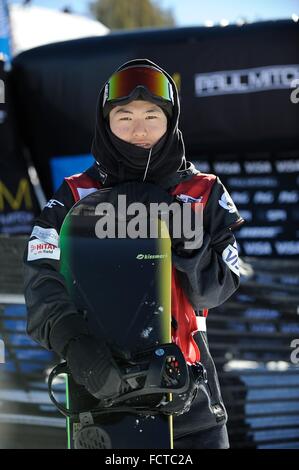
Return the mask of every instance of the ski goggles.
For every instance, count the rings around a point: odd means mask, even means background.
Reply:
[[[166,76],[160,71],[148,66],[138,66],[136,67],[131,67],[119,71],[112,75],[108,82],[106,83],[104,93],[103,106],[108,102],[123,100],[130,97],[131,95],[137,87],[143,87],[154,97],[174,104],[174,101],[172,87]]]

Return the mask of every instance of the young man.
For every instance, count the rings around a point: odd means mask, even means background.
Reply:
[[[173,339],[181,348],[187,361],[192,364],[199,358],[207,370],[207,383],[202,384],[189,412],[174,418],[175,448],[229,448],[226,426],[227,415],[221,396],[216,370],[208,348],[205,320],[209,309],[220,305],[234,293],[239,286],[238,254],[232,229],[243,222],[233,202],[221,182],[215,175],[199,173],[191,163],[186,161],[182,135],[178,127],[180,109],[178,93],[174,81],[165,71],[149,60],[137,59],[122,65],[111,77],[100,92],[97,107],[95,134],[92,146],[95,163],[83,173],[66,178],[61,186],[36,220],[25,254],[25,294],[28,311],[28,334],[47,349],[55,351],[67,360],[75,380],[96,397],[108,397],[122,389],[122,376],[106,344],[98,344],[88,329],[85,321],[68,296],[64,278],[59,272],[59,232],[65,216],[77,200],[98,189],[132,181],[153,183],[172,199],[183,201],[193,198],[202,202],[204,234],[202,247],[192,250],[185,249],[184,244],[173,241],[172,248],[173,273],[172,278],[172,315],[174,319]],[[47,250],[35,252],[36,238],[42,243],[50,243],[55,246],[50,255]]]

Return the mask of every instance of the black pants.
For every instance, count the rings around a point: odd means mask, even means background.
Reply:
[[[226,425],[221,425],[223,426],[218,426],[208,429],[196,432],[174,440],[174,449],[229,449],[229,442],[227,430]]]

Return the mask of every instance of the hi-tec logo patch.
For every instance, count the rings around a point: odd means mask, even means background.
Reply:
[[[160,259],[164,259],[168,257],[168,255],[166,254],[159,254],[155,255],[147,254],[138,254],[136,257],[136,259],[141,260],[147,260]]]
[[[55,199],[50,199],[45,206],[46,207],[51,208],[56,206],[59,205],[63,207],[64,207],[64,204],[59,201]]]
[[[225,191],[218,202],[221,207],[230,212],[228,213],[233,213],[237,210],[235,205],[232,199],[228,193],[226,192]]]
[[[222,254],[222,258],[223,260],[227,265],[230,269],[232,271],[237,275],[240,276],[239,267],[239,263],[238,252],[236,242],[232,245],[228,245],[224,250]]]
[[[28,255],[27,260],[29,261],[33,261],[37,259],[54,259],[59,260],[60,258],[60,249],[54,245],[50,243],[42,242],[44,241],[37,239],[33,239],[35,240],[30,240],[28,244]]]

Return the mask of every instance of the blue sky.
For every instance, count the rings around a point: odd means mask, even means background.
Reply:
[[[186,26],[202,24],[207,20],[218,22],[222,19],[226,19],[233,22],[239,17],[245,17],[249,21],[285,18],[290,18],[293,13],[299,14],[299,0],[205,0],[155,0],[163,8],[172,8],[174,15],[179,26]],[[33,0],[31,4],[59,9],[69,5],[75,13],[88,14],[88,5],[91,0]],[[7,0],[11,3],[22,3],[22,0]]]

